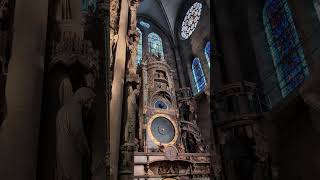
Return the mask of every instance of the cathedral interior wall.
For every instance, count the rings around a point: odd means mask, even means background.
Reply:
[[[315,142],[319,137],[319,125],[315,120],[319,115],[318,111],[311,106],[306,104],[303,99],[301,92],[301,88],[307,88],[310,80],[315,84],[314,77],[320,74],[315,72],[320,69],[316,62],[319,60],[319,20],[313,5],[313,1],[300,1],[290,0],[288,2],[291,9],[296,28],[299,35],[300,42],[304,50],[304,54],[310,71],[310,76],[299,90],[298,87],[293,94],[283,98],[278,87],[271,56],[266,37],[262,20],[262,10],[265,2],[253,2],[249,4],[249,26],[251,33],[251,39],[254,45],[256,60],[262,84],[270,102],[272,109],[268,114],[269,118],[265,119],[264,129],[267,133],[270,141],[270,147],[272,152],[274,163],[279,163],[280,179],[291,179],[295,178],[308,179],[312,180],[319,176],[319,172],[316,170],[319,165],[320,160],[317,151],[319,151],[319,144]],[[316,88],[313,85],[310,89]]]
[[[198,145],[190,143],[184,148],[182,144],[183,138],[178,140],[179,146],[171,151],[164,152],[163,146],[156,144],[148,133],[146,140],[148,146],[139,141],[146,133],[147,121],[152,120],[150,112],[156,115],[165,112],[156,108],[153,99],[167,101],[159,95],[148,100],[149,111],[144,112],[143,96],[139,96],[129,91],[130,86],[138,91],[139,77],[133,80],[127,77],[129,70],[126,63],[133,60],[136,40],[136,34],[124,34],[134,26],[137,5],[138,1],[124,1],[128,12],[123,11],[119,0],[112,1],[120,9],[112,14],[119,20],[125,21],[128,25],[115,28],[115,33],[124,32],[119,40],[112,36],[112,49],[105,50],[109,40],[104,33],[106,24],[102,23],[106,18],[97,11],[86,18],[87,22],[80,22],[80,1],[67,1],[45,0],[40,2],[33,0],[27,2],[10,0],[8,14],[3,13],[6,7],[2,6],[0,10],[0,158],[0,179],[10,180],[31,179],[57,180],[57,158],[58,120],[70,120],[85,119],[80,124],[84,125],[84,135],[83,142],[87,140],[90,148],[90,157],[83,156],[83,171],[79,171],[85,179],[98,180],[106,179],[105,170],[109,161],[108,146],[113,146],[107,136],[109,118],[108,97],[113,95],[107,89],[114,79],[108,76],[109,67],[104,52],[111,50],[123,72],[111,69],[112,73],[126,75],[114,81],[125,90],[113,96],[120,99],[113,99],[120,108],[110,114],[117,114],[113,120],[121,116],[121,128],[113,129],[121,138],[119,157],[119,171],[113,176],[130,177],[135,173],[146,179],[154,175],[146,170],[153,163],[152,169],[158,176],[167,175],[174,177],[176,169],[171,172],[172,164],[167,158],[173,158],[184,172],[191,169],[182,167],[190,164],[190,159],[209,165],[198,169],[200,175],[202,170],[215,173],[218,178],[232,180],[251,177],[260,170],[265,171],[262,180],[271,175],[276,176],[273,180],[319,180],[320,154],[320,91],[320,20],[314,5],[320,0],[287,0],[309,70],[309,78],[286,97],[282,96],[267,37],[262,13],[267,0],[249,0],[245,1],[223,0],[211,1],[211,8],[208,0],[188,0],[181,3],[174,20],[168,18],[166,12],[171,1],[149,1],[152,8],[160,7],[155,14],[156,18],[143,14],[138,14],[137,21],[149,23],[150,27],[144,27],[138,22],[137,26],[143,34],[142,38],[143,56],[158,62],[163,59],[149,56],[148,33],[155,32],[161,37],[165,61],[173,71],[173,88],[164,90],[171,91],[174,101],[170,102],[175,111],[168,111],[172,120],[180,122],[182,116],[192,112],[181,108],[181,104],[175,91],[185,87],[191,87],[195,98],[196,117],[182,117],[190,123],[195,123],[205,141],[202,145],[209,145],[217,154],[210,153],[204,148],[195,153],[185,149]],[[87,69],[77,59],[70,67],[64,60],[71,60],[63,56],[57,64],[51,65],[58,44],[64,35],[63,30],[76,36],[70,38],[73,44],[82,38],[91,42],[88,51],[93,54],[79,54],[92,63],[100,67],[95,73],[96,67]],[[200,2],[202,6],[201,17],[192,35],[184,41],[181,36],[181,26],[188,9],[196,2]],[[73,101],[73,93],[83,86],[94,91],[96,98],[89,110],[84,112],[83,104]],[[199,57],[207,84],[206,90],[198,93],[192,70],[192,63],[195,57]],[[58,21],[56,11],[61,2],[68,4],[70,10],[76,7],[75,15],[66,21]],[[262,96],[259,104],[254,104],[249,85],[244,87],[244,80],[257,85],[257,90]],[[130,129],[135,133],[128,146],[122,146],[129,138],[126,118],[137,124],[135,128]],[[209,67],[204,51],[207,41],[211,41],[212,61]],[[71,53],[82,45],[70,48],[67,44],[59,53]],[[60,111],[74,117],[69,119],[65,117],[57,118]],[[130,114],[128,102],[138,103]],[[165,162],[170,165],[165,173],[160,165]],[[159,126],[156,130],[164,135],[167,129]],[[209,25],[211,18],[210,13],[214,14],[214,27]],[[67,99],[73,106],[65,111]],[[94,74],[99,78],[92,80],[88,74]],[[218,103],[219,98],[226,100],[224,105]],[[174,155],[182,155],[183,162]],[[163,176],[149,179],[163,180]],[[131,172],[136,162],[137,171]],[[194,179],[209,179],[205,177],[194,177]],[[145,88],[150,86],[148,76],[147,81]],[[167,68],[167,77],[172,75]],[[158,89],[151,89],[150,95]],[[71,26],[58,26],[65,23]],[[138,150],[134,149],[136,145],[140,146]],[[263,146],[266,141],[269,147]],[[268,152],[257,152],[261,149]],[[150,151],[143,154],[149,147]],[[97,64],[96,59],[102,59]],[[128,157],[134,156],[134,161]],[[160,84],[159,88],[165,87]]]
[[[205,75],[207,84],[209,84],[210,80],[210,71],[207,60],[204,53],[204,48],[206,44],[210,39],[210,25],[207,23],[210,22],[210,11],[208,7],[203,3],[203,7],[201,17],[194,32],[193,32],[191,37],[186,40],[181,39],[180,31],[180,27],[184,18],[184,16],[188,9],[195,1],[192,0],[185,3],[185,5],[181,7],[176,25],[175,33],[177,37],[179,50],[181,57],[183,69],[184,74],[187,81],[187,86],[191,87],[194,93],[198,92],[197,91],[192,72],[192,62],[195,57],[199,58]]]

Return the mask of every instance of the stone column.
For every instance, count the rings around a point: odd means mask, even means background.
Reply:
[[[223,61],[225,62],[225,66],[228,80],[230,83],[242,80],[242,75],[240,71],[240,62],[239,58],[240,58],[234,33],[234,27],[232,24],[232,19],[230,16],[230,8],[228,8],[228,3],[230,3],[226,0],[227,1],[216,1],[214,5],[215,5],[214,10],[213,10],[216,14],[216,20],[218,35],[219,35],[222,46],[223,56]]]
[[[150,53],[149,52],[148,37],[149,31],[146,27],[144,31],[141,30],[143,34],[142,37],[142,50],[143,56]]]
[[[16,1],[14,20],[14,26],[12,49],[12,58],[9,63],[6,90],[7,114],[0,130],[0,169],[1,179],[14,180],[35,180],[36,176],[38,148],[39,131],[41,112],[42,90],[44,55],[45,49],[48,8],[48,0],[30,0],[28,1]]]
[[[103,0],[98,0],[97,3],[99,17],[98,25],[93,27],[100,36],[101,37],[105,37],[107,38],[100,38],[97,43],[99,52],[99,73],[100,73],[97,85],[96,86],[96,104],[97,102],[96,111],[97,115],[95,120],[92,125],[94,130],[92,131],[91,140],[92,153],[91,168],[92,173],[91,180],[106,180],[109,169],[108,165],[105,158],[107,154],[108,150],[108,144],[107,134],[109,130],[108,124],[109,108],[109,83],[109,79],[108,75],[109,69],[109,58],[106,54],[109,46],[106,47],[106,42],[109,42],[108,34],[106,28],[106,24],[109,19],[106,15],[107,15],[107,9],[108,4]]]
[[[240,66],[241,59],[239,47],[235,35],[235,28],[239,28],[232,24],[235,19],[231,14],[230,16],[231,11],[230,11],[232,7],[228,6],[229,1],[217,1],[214,8],[216,12],[216,21],[218,32],[222,46],[223,56],[223,61],[225,62],[225,66],[227,79],[227,83],[231,83],[243,81],[243,75],[241,71],[241,64]],[[239,96],[237,102],[239,109],[240,113],[246,114],[248,110],[248,106],[247,97]]]
[[[128,0],[122,0],[121,2],[120,19],[119,23],[118,40],[117,47],[115,55],[114,74],[112,85],[112,91],[111,89],[112,94],[110,104],[110,146],[110,171],[112,179],[117,179],[118,169],[119,154],[120,138],[121,127],[122,115],[122,107],[124,87],[124,83],[126,63],[126,43],[128,24],[128,18],[129,4]]]
[[[183,88],[186,87],[185,77],[183,71],[182,63],[180,54],[178,50],[178,47],[174,46],[173,50],[174,50],[175,57],[176,61],[177,69],[179,77],[179,82],[181,87],[179,88]]]

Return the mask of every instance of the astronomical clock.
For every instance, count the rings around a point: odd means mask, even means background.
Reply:
[[[192,112],[184,106],[189,106],[191,101],[179,101],[179,97],[182,93],[178,93],[174,86],[173,77],[173,72],[170,67],[164,59],[153,55],[147,55],[143,60],[140,66],[140,77],[142,77],[140,95],[138,132],[136,136],[136,142],[138,149],[134,154],[134,179],[137,180],[164,180],[187,179],[210,179],[210,155],[206,147],[203,143],[200,131],[195,122],[195,119],[192,120]],[[191,100],[191,95],[187,99]]]

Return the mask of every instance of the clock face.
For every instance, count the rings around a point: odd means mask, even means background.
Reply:
[[[164,117],[158,117],[154,119],[151,124],[151,132],[154,138],[162,144],[166,144],[171,142],[174,139],[175,135],[175,130],[174,126],[171,121]]]
[[[173,146],[171,146],[167,147],[164,151],[165,155],[167,158],[167,159],[171,160],[175,160],[177,158],[178,154],[178,153],[177,149]]]

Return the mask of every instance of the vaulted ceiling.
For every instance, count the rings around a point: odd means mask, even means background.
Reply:
[[[140,6],[138,10],[138,15],[140,15],[148,17],[152,19],[160,25],[167,31],[172,35],[173,35],[174,30],[178,14],[178,12],[180,8],[186,0],[143,0],[140,5]]]

